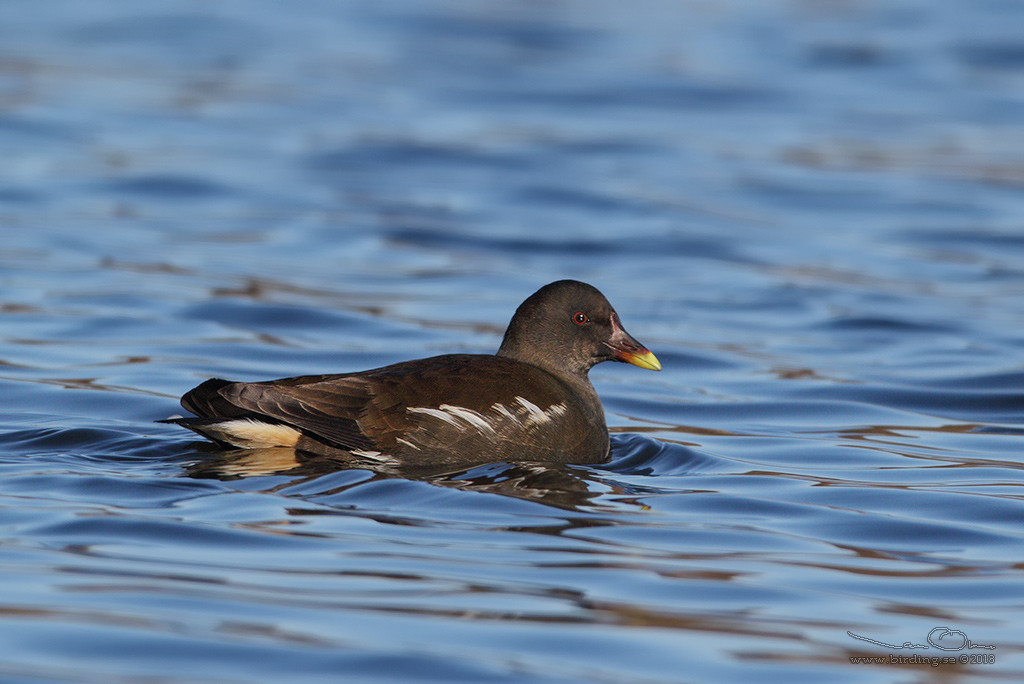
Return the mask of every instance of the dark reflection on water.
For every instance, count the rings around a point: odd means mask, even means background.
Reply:
[[[387,478],[422,481],[439,486],[512,497],[568,510],[599,504],[600,489],[591,485],[610,486],[617,491],[636,491],[635,487],[615,484],[600,475],[602,470],[636,475],[683,474],[702,461],[714,462],[679,445],[658,441],[633,434],[615,437],[612,462],[594,470],[570,466],[530,462],[489,464],[465,469],[419,463],[383,462],[347,453],[317,454],[286,448],[224,450],[208,443],[194,442],[195,460],[186,468],[189,477],[231,480],[256,476],[283,475],[313,480],[323,475],[347,470],[366,471],[376,480]]]
[[[720,2],[400,2],[214,3],[53,2],[0,7],[0,537],[0,681],[102,684],[367,681],[520,682],[1019,682],[1024,675],[1023,562],[1024,257],[1020,5],[1016,3]],[[611,462],[585,467],[493,463],[456,471],[299,453],[216,451],[158,420],[177,412],[180,394],[209,376],[256,380],[308,373],[351,371],[442,352],[493,352],[517,303],[543,283],[566,276],[591,281],[607,293],[628,326],[665,364],[660,374],[605,363],[592,372],[614,433]],[[847,635],[849,631],[888,644],[921,643],[938,626],[993,646],[994,663],[851,663],[896,652]]]
[[[235,450],[218,453],[215,457],[198,460],[187,469],[190,477],[232,479],[264,475],[286,474],[295,477],[312,478],[341,470],[365,470],[373,473],[375,479],[390,478],[419,480],[440,486],[449,486],[468,491],[485,492],[540,502],[546,505],[570,509],[589,502],[593,497],[587,488],[586,479],[567,467],[542,464],[499,464],[455,471],[447,468],[416,464],[396,464],[382,465],[357,456],[337,457],[305,453],[289,448],[269,448],[265,449]]]

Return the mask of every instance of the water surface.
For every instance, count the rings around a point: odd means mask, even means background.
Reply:
[[[0,681],[16,683],[195,683],[365,681],[512,682],[1016,682],[1024,675],[1024,420],[1024,129],[1024,7],[1012,2],[553,2],[306,2],[136,3],[8,2],[0,13],[0,429]],[[255,380],[300,374],[351,371],[438,353],[493,351],[516,305],[542,284],[565,276],[589,281],[606,292],[631,332],[662,359],[661,374],[609,363],[592,371],[614,435],[612,462],[588,467],[488,464],[460,471],[352,468],[290,452],[226,453],[209,450],[182,430],[153,422],[179,412],[177,397],[208,376]]]

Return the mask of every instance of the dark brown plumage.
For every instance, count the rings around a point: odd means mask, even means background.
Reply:
[[[598,290],[584,283],[564,279],[541,288],[517,309],[496,355],[453,354],[406,362],[356,373],[299,377],[253,383],[209,379],[186,394],[180,403],[197,417],[170,420],[231,448],[285,446],[320,452],[333,449],[377,457],[436,464],[511,461],[591,463],[608,459],[609,440],[601,403],[587,375],[590,368],[605,360],[617,360],[660,371],[658,360],[623,329],[613,308]]]

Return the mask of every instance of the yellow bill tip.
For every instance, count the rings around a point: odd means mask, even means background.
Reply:
[[[645,349],[642,353],[624,354],[620,356],[622,360],[633,365],[649,370],[660,371],[662,367],[661,363],[653,353]]]

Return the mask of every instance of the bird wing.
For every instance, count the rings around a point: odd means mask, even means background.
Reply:
[[[250,414],[268,417],[296,428],[341,448],[353,450],[376,448],[372,440],[361,431],[357,421],[370,399],[370,388],[361,378],[352,376],[309,376],[265,383],[232,383],[219,387],[217,392],[226,401]]]
[[[583,419],[565,386],[540,369],[501,357],[470,355],[445,355],[352,374],[306,376],[254,383],[209,380],[187,394],[182,401],[184,407],[204,418],[250,418],[289,425],[318,440],[345,450],[374,450],[394,455],[464,451],[571,451],[580,437],[570,428]],[[521,395],[529,395],[537,405],[523,399]]]

